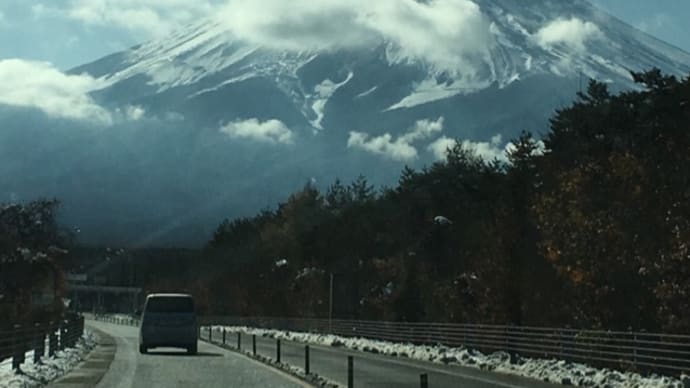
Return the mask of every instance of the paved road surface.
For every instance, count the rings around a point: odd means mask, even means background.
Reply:
[[[419,388],[419,374],[428,373],[429,387],[478,388],[498,387],[503,388],[554,388],[559,386],[517,376],[488,372],[466,367],[452,366],[348,350],[340,348],[310,345],[311,372],[316,373],[345,386],[347,381],[347,355],[354,356],[354,383],[355,388],[372,387]],[[304,369],[304,344],[281,340],[281,361]],[[276,340],[257,336],[257,353],[275,359],[276,355]],[[241,337],[241,345],[244,350],[252,351],[252,337],[246,334]],[[228,345],[235,347],[237,343],[237,334],[228,334],[225,339]],[[222,338],[214,332],[214,341]]]
[[[171,349],[152,349],[148,355],[139,355],[137,328],[92,321],[88,321],[87,324],[108,334],[114,338],[117,348],[112,364],[97,386],[99,388],[125,388],[140,387],[144,388],[207,387],[276,387],[297,388],[306,386],[300,381],[241,355],[201,342],[199,344],[199,355],[189,356],[183,350]]]

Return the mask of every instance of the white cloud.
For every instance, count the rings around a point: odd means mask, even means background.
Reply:
[[[377,137],[371,138],[368,134],[352,131],[347,143],[349,148],[358,148],[375,154],[384,156],[396,161],[408,161],[416,159],[418,155],[416,148],[408,143],[404,142],[401,138],[394,140],[392,136],[387,133]]]
[[[413,127],[406,133],[394,139],[392,135],[388,133],[373,138],[366,133],[351,131],[347,144],[349,148],[355,148],[386,157],[396,161],[410,161],[418,158],[418,152],[412,143],[429,138],[432,135],[443,130],[443,124],[444,120],[442,116],[437,121],[425,120],[417,121]]]
[[[445,160],[446,158],[447,151],[455,145],[456,140],[445,136],[443,136],[430,144],[427,148],[427,150],[433,153],[436,159],[441,160]]]
[[[139,120],[143,118],[145,114],[145,110],[142,107],[138,106],[130,106],[126,108],[127,117],[131,120],[135,120],[135,121]]]
[[[423,2],[415,0],[321,0],[317,2],[310,0],[261,0],[234,0],[229,2],[219,14],[220,19],[224,21],[230,31],[240,38],[271,48],[294,50],[324,49],[356,46],[383,39],[394,44],[389,51],[393,57],[423,59],[444,68],[455,69],[466,64],[487,51],[491,43],[490,25],[477,4],[469,0],[436,0]]]
[[[101,82],[88,75],[70,75],[63,73],[48,63],[28,61],[17,59],[0,60],[0,104],[22,107],[36,108],[53,117],[93,121],[102,124],[112,124],[112,118],[108,111],[99,105],[89,96],[89,92],[100,88],[104,86]]]
[[[445,118],[441,117],[435,121],[432,121],[428,119],[424,120],[420,120],[416,122],[414,126],[406,134],[401,137],[402,140],[407,143],[411,143],[416,141],[425,139],[431,137],[435,133],[443,131],[444,119]]]
[[[52,16],[59,15],[59,12],[55,9],[50,8],[42,3],[32,4],[31,8],[31,13],[34,19],[39,19],[46,16]]]
[[[123,108],[119,108],[115,110],[119,118],[126,121],[137,121],[141,120],[145,117],[146,113],[145,109],[143,107],[135,105],[128,105]]]
[[[478,156],[487,161],[498,159],[503,161],[507,160],[505,152],[505,148],[501,148],[502,138],[500,134],[492,137],[490,142],[473,142],[466,140],[462,142],[462,146],[465,148],[474,150]]]
[[[594,39],[599,39],[603,37],[603,33],[596,24],[576,18],[566,19],[559,18],[542,27],[534,36],[537,42],[543,47],[549,47],[560,44],[564,44],[580,51],[585,50],[587,42]]]
[[[53,10],[69,18],[91,25],[107,26],[123,28],[132,32],[145,35],[141,39],[164,36],[183,25],[213,14],[218,9],[219,1],[199,0],[192,1],[182,0],[71,0],[68,6],[59,10]],[[47,7],[40,5],[39,13],[46,13]]]
[[[293,143],[293,132],[282,122],[274,119],[262,122],[255,118],[247,120],[231,122],[221,127],[220,131],[232,138],[249,139],[261,142],[276,144],[276,143],[289,144]]]
[[[461,146],[465,149],[472,150],[485,161],[491,161],[495,159],[505,162],[507,162],[506,150],[513,144],[509,143],[504,147],[502,147],[502,137],[499,133],[498,135],[493,136],[489,142],[474,142],[467,140],[461,141]],[[445,160],[447,155],[447,151],[456,144],[456,140],[443,136],[430,144],[427,148],[427,150],[433,153],[437,160]]]
[[[300,51],[360,46],[384,40],[389,43],[388,54],[392,60],[420,59],[445,70],[452,70],[468,75],[476,74],[477,63],[483,62],[494,41],[489,21],[473,0],[347,0],[290,0],[104,0],[65,0],[68,6],[60,7],[38,4],[33,7],[35,16],[56,14],[91,25],[122,28],[132,32],[140,40],[165,36],[181,26],[211,17],[220,22],[237,38],[270,48]]]

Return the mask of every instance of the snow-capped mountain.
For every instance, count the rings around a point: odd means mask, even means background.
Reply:
[[[203,21],[182,29],[168,38],[150,42],[73,70],[99,76],[107,86],[97,94],[107,103],[136,105],[157,113],[179,113],[209,125],[240,119],[278,119],[290,126],[313,129],[399,131],[426,117],[430,111],[445,117],[446,127],[457,128],[453,135],[492,135],[496,133],[479,133],[467,127],[466,117],[431,107],[446,104],[452,99],[461,105],[464,97],[492,90],[498,91],[526,87],[544,98],[545,113],[571,99],[580,86],[579,80],[591,78],[611,83],[620,88],[633,87],[630,72],[658,67],[668,74],[684,75],[690,71],[690,55],[658,40],[600,11],[585,1],[541,0],[528,3],[505,0],[477,0],[489,37],[483,38],[482,47],[472,51],[459,49],[456,58],[438,60],[425,51],[410,53],[401,43],[380,34],[359,45],[298,51],[277,49],[239,38],[222,18]],[[484,131],[489,130],[485,116],[495,115],[494,106],[487,106],[484,112],[473,111]],[[552,85],[565,82],[569,87],[554,95]],[[495,132],[512,131],[497,124]],[[376,129],[370,128],[373,118],[378,124]],[[457,47],[467,44],[458,40]]]
[[[496,0],[376,1],[354,0],[350,2],[324,1],[330,8],[306,9],[296,15],[261,15],[258,22],[232,9],[184,28],[163,39],[151,41],[71,70],[71,74],[86,74],[95,79],[94,101],[112,113],[111,127],[92,129],[88,124],[45,118],[0,106],[0,116],[8,129],[0,134],[0,175],[5,197],[24,199],[38,195],[55,196],[65,201],[65,221],[80,228],[88,241],[124,242],[131,245],[197,243],[208,237],[211,229],[224,217],[252,214],[315,178],[318,185],[364,173],[374,184],[394,183],[403,164],[419,166],[436,161],[454,138],[469,140],[485,157],[498,157],[509,139],[523,129],[544,134],[554,109],[567,105],[590,78],[610,83],[613,89],[634,88],[629,72],[656,68],[681,77],[690,73],[690,54],[658,40],[599,10],[585,0]]]

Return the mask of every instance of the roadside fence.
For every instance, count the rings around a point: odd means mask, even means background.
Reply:
[[[690,335],[636,332],[581,330],[554,328],[466,324],[428,323],[411,323],[371,321],[284,318],[253,317],[204,317],[203,325],[239,326],[327,334],[424,345],[441,345],[474,349],[487,353],[498,351],[503,351],[511,355],[538,358],[555,358],[568,361],[585,363],[592,366],[644,373],[658,373],[668,375],[690,374]]]
[[[200,337],[218,343],[230,343],[236,335],[238,349],[242,347],[242,333],[222,331],[213,333],[208,326],[243,326],[251,328],[269,329],[353,337],[430,346],[441,345],[451,347],[462,347],[488,353],[500,351],[508,353],[512,357],[517,356],[561,360],[584,363],[591,366],[647,374],[655,373],[674,376],[690,375],[690,335],[643,332],[633,332],[493,325],[436,323],[414,323],[374,321],[260,317],[205,316],[200,318]],[[139,324],[138,318],[121,315],[102,315],[95,318],[110,323],[135,326]],[[305,371],[308,371],[309,351],[305,348]],[[276,360],[280,362],[280,343],[276,342]],[[420,376],[421,386],[426,385],[426,376]],[[252,346],[256,350],[255,337]]]
[[[21,366],[26,360],[27,354],[32,353],[33,363],[40,363],[42,358],[46,356],[51,357],[58,351],[76,346],[78,340],[84,335],[84,318],[78,315],[74,315],[58,321],[40,322],[29,325],[14,324],[0,328],[0,363],[10,358],[13,370],[20,370]]]

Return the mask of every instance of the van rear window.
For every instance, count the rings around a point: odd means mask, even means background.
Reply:
[[[146,308],[146,312],[161,313],[189,313],[194,312],[194,304],[192,298],[186,297],[157,297],[149,299]]]

